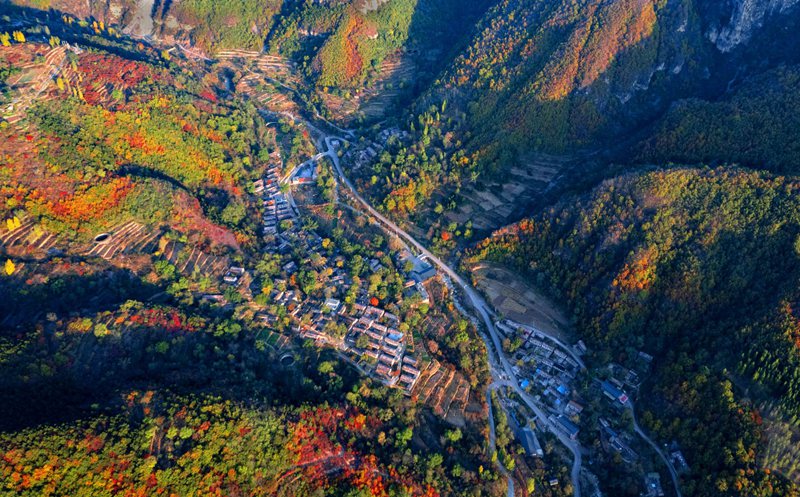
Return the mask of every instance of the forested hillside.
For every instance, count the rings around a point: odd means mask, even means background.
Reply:
[[[264,163],[272,143],[254,123],[254,109],[219,105],[209,82],[187,80],[188,69],[169,68],[169,64],[152,51],[141,61],[127,59],[113,54],[79,53],[58,49],[50,55],[62,70],[42,100],[32,100],[24,107],[39,80],[19,86],[17,116],[27,111],[25,133],[10,125],[1,128],[3,161],[3,194],[10,199],[0,207],[0,215],[7,219],[20,209],[40,221],[40,229],[73,237],[76,241],[85,240],[130,218],[147,225],[170,224],[183,231],[213,238],[217,231],[204,217],[239,233],[239,242],[245,242],[254,232],[243,220],[247,204],[242,194],[250,173],[244,168]],[[20,67],[27,65],[31,70],[17,78],[24,82],[42,76],[53,67],[37,61],[44,48],[20,44],[0,52],[0,59]],[[224,242],[235,245],[235,238]]]
[[[434,85],[418,101],[403,123],[411,138],[403,143],[403,150],[426,150],[421,158],[387,157],[396,171],[383,199],[400,206],[397,196],[414,196],[414,204],[433,208],[430,200],[453,194],[475,182],[503,181],[514,167],[526,167],[538,153],[544,152],[570,158],[592,155],[595,171],[606,168],[609,156],[627,164],[653,161],[734,162],[786,172],[794,155],[793,138],[794,67],[798,11],[790,2],[767,6],[745,2],[653,1],[578,2],[566,0],[558,2],[496,2],[476,24],[475,34]],[[417,161],[436,160],[444,167],[418,167]],[[419,185],[433,183],[426,193]],[[438,144],[437,136],[446,137],[446,143]]]
[[[587,196],[563,202],[484,241],[470,254],[469,261],[492,260],[517,267],[539,286],[548,289],[571,309],[577,329],[600,364],[613,360],[635,365],[641,350],[654,356],[654,373],[639,403],[643,422],[662,440],[679,440],[693,471],[685,484],[686,495],[796,495],[797,489],[783,480],[781,473],[797,481],[796,450],[791,437],[799,416],[797,372],[798,352],[796,310],[800,277],[800,185],[793,179],[731,169],[674,169],[626,176],[604,183]]]
[[[796,173],[800,142],[798,116],[800,108],[800,69],[797,65],[779,68],[746,80],[732,93],[721,99],[713,101],[694,99],[677,102],[658,125],[652,135],[639,146],[636,161],[662,163],[670,161],[680,163],[733,163],[785,173]]]

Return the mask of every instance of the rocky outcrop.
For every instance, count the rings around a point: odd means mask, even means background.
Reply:
[[[721,52],[729,52],[739,45],[748,42],[756,31],[763,26],[766,19],[774,15],[787,14],[800,4],[800,0],[731,0],[727,6],[730,10],[730,16],[725,24],[711,25],[707,33],[708,37]]]

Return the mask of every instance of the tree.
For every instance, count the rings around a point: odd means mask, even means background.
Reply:
[[[15,264],[14,263],[11,259],[7,259],[5,263],[5,273],[10,276],[11,275],[15,272],[16,268]]]
[[[445,439],[451,443],[455,443],[461,440],[463,435],[459,428],[456,428],[452,430],[447,430],[445,433]]]
[[[235,201],[228,204],[223,210],[221,214],[221,220],[225,223],[231,226],[238,226],[246,216],[246,209],[244,203],[237,201]]]

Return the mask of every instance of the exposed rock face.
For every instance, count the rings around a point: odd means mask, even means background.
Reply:
[[[363,13],[376,10],[384,4],[389,2],[391,0],[359,0],[353,4],[357,9]]]
[[[154,9],[155,0],[137,0],[137,4],[132,16],[130,23],[125,27],[124,31],[128,34],[138,37],[146,37],[152,35],[154,28],[152,13]]]
[[[763,26],[765,19],[772,15],[784,14],[797,5],[800,0],[733,0],[727,5],[730,9],[730,17],[726,25],[712,25],[708,32],[708,36],[721,52],[728,52],[740,44],[748,42],[756,30]]]

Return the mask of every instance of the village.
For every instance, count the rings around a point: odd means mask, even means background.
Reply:
[[[599,439],[601,452],[598,457],[618,461],[632,471],[643,466],[641,451],[645,449],[635,431],[631,415],[633,398],[637,396],[641,383],[640,375],[637,371],[612,363],[593,373],[594,378],[588,382],[588,388],[582,386],[581,377],[587,373],[581,357],[588,353],[586,345],[580,340],[573,346],[565,345],[556,337],[528,325],[524,325],[508,319],[500,319],[495,324],[505,339],[506,349],[519,385],[534,398],[539,405],[545,408],[549,422],[571,440],[586,444],[593,439]],[[510,424],[517,438],[528,456],[542,458],[542,444],[538,438],[544,433],[537,428],[534,413],[529,411],[512,388],[501,388],[500,402],[509,415]],[[660,474],[651,469],[641,473],[645,476],[641,482],[641,497],[664,497],[665,493]],[[679,474],[687,473],[689,468],[678,444],[674,442],[668,447],[663,447],[669,462]],[[653,358],[644,352],[638,352],[639,370],[646,371]],[[591,428],[597,431],[581,436],[582,429]],[[594,417],[597,421],[593,427],[589,424]]]
[[[310,160],[293,170],[284,178],[280,177],[281,167],[275,163],[268,165],[265,176],[252,182],[252,191],[262,208],[261,233],[265,241],[263,251],[281,261],[268,298],[269,305],[255,305],[254,321],[266,328],[272,328],[287,320],[291,333],[300,338],[313,341],[317,346],[334,348],[341,358],[355,366],[358,370],[390,387],[397,388],[410,395],[419,381],[424,367],[414,353],[413,334],[400,331],[400,317],[378,306],[378,299],[369,295],[366,287],[359,286],[356,293],[352,294],[353,276],[344,268],[345,256],[337,249],[327,251],[327,241],[316,232],[305,227],[289,186],[314,185],[317,175],[318,161]],[[404,249],[394,255],[394,262],[406,276],[402,294],[404,299],[420,304],[430,304],[430,297],[424,285],[438,274],[431,264]],[[222,275],[223,286],[248,296],[254,279],[250,269],[232,263]],[[326,274],[324,291],[308,294],[299,288],[298,278],[305,267],[312,267],[316,274]],[[222,293],[203,295],[202,299],[218,305],[227,305],[227,300]],[[366,261],[367,269],[374,274],[385,267],[377,257]],[[278,155],[272,158],[277,162],[281,159]],[[343,301],[350,295],[350,303]]]

